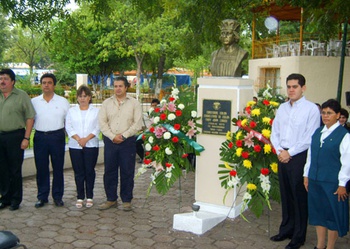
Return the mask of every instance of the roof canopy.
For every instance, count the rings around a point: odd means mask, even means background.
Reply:
[[[283,20],[288,21],[300,21],[301,19],[302,8],[300,7],[294,7],[289,5],[279,6],[275,3],[270,3],[272,4],[256,7],[258,8],[253,9],[254,14],[255,13],[262,13],[267,12],[269,16],[271,16],[275,17],[279,21]]]

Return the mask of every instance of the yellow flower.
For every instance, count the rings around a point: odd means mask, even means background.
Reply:
[[[252,183],[248,183],[247,185],[247,189],[253,191],[257,189],[257,186],[256,185]]]
[[[237,148],[236,150],[236,154],[239,158],[241,156],[243,149],[244,148]]]
[[[278,172],[278,164],[274,162],[275,163],[271,163],[270,166],[273,172],[276,173]]]
[[[243,119],[241,122],[242,127],[243,126],[246,126],[248,121],[247,119]]]
[[[267,129],[263,129],[262,131],[262,135],[267,138],[269,139],[271,134],[271,131]]]
[[[279,103],[274,101],[270,101],[270,105],[275,106],[273,107],[278,107],[279,105]]]
[[[251,115],[254,116],[259,116],[260,114],[260,109],[255,109],[251,111]]]
[[[227,162],[224,162],[225,167],[230,170],[234,169],[230,166],[229,165]]]
[[[236,134],[236,140],[239,140],[240,139],[242,135],[242,131],[238,131]]]
[[[247,107],[255,105],[257,103],[254,101],[251,101],[247,102],[247,106],[246,104]]]
[[[231,140],[232,136],[232,134],[229,130],[226,134],[226,138],[227,140]]]
[[[262,119],[263,123],[268,124],[270,124],[271,118],[267,117],[265,117]]]
[[[264,154],[268,154],[272,152],[271,151],[272,149],[270,144],[265,144],[264,147]]]
[[[252,165],[251,161],[246,159],[246,160],[243,161],[243,166],[249,169],[253,168],[252,167]]]

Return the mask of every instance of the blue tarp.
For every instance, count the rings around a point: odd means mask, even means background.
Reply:
[[[190,86],[191,84],[191,79],[190,75],[184,74],[163,74],[162,90],[163,89],[173,86],[175,81],[177,86],[186,85]],[[149,84],[150,88],[154,89],[155,83],[156,83],[156,79],[154,79],[150,73],[147,77]],[[144,79],[142,75],[141,78],[141,86],[144,82]]]

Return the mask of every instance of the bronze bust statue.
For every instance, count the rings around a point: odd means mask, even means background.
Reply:
[[[217,50],[212,53],[212,58],[211,65],[210,69],[213,76],[220,76],[241,77],[241,65],[242,61],[248,57],[248,52],[239,47],[238,44],[240,37],[240,24],[236,20],[230,19],[226,19],[222,21],[220,28],[221,30],[220,40],[223,42],[223,47]]]

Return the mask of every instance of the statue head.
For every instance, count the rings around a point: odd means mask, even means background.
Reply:
[[[221,31],[220,40],[222,41],[223,45],[230,45],[236,43],[238,43],[240,38],[240,25],[237,20],[231,19],[227,19],[223,20],[220,27]]]

